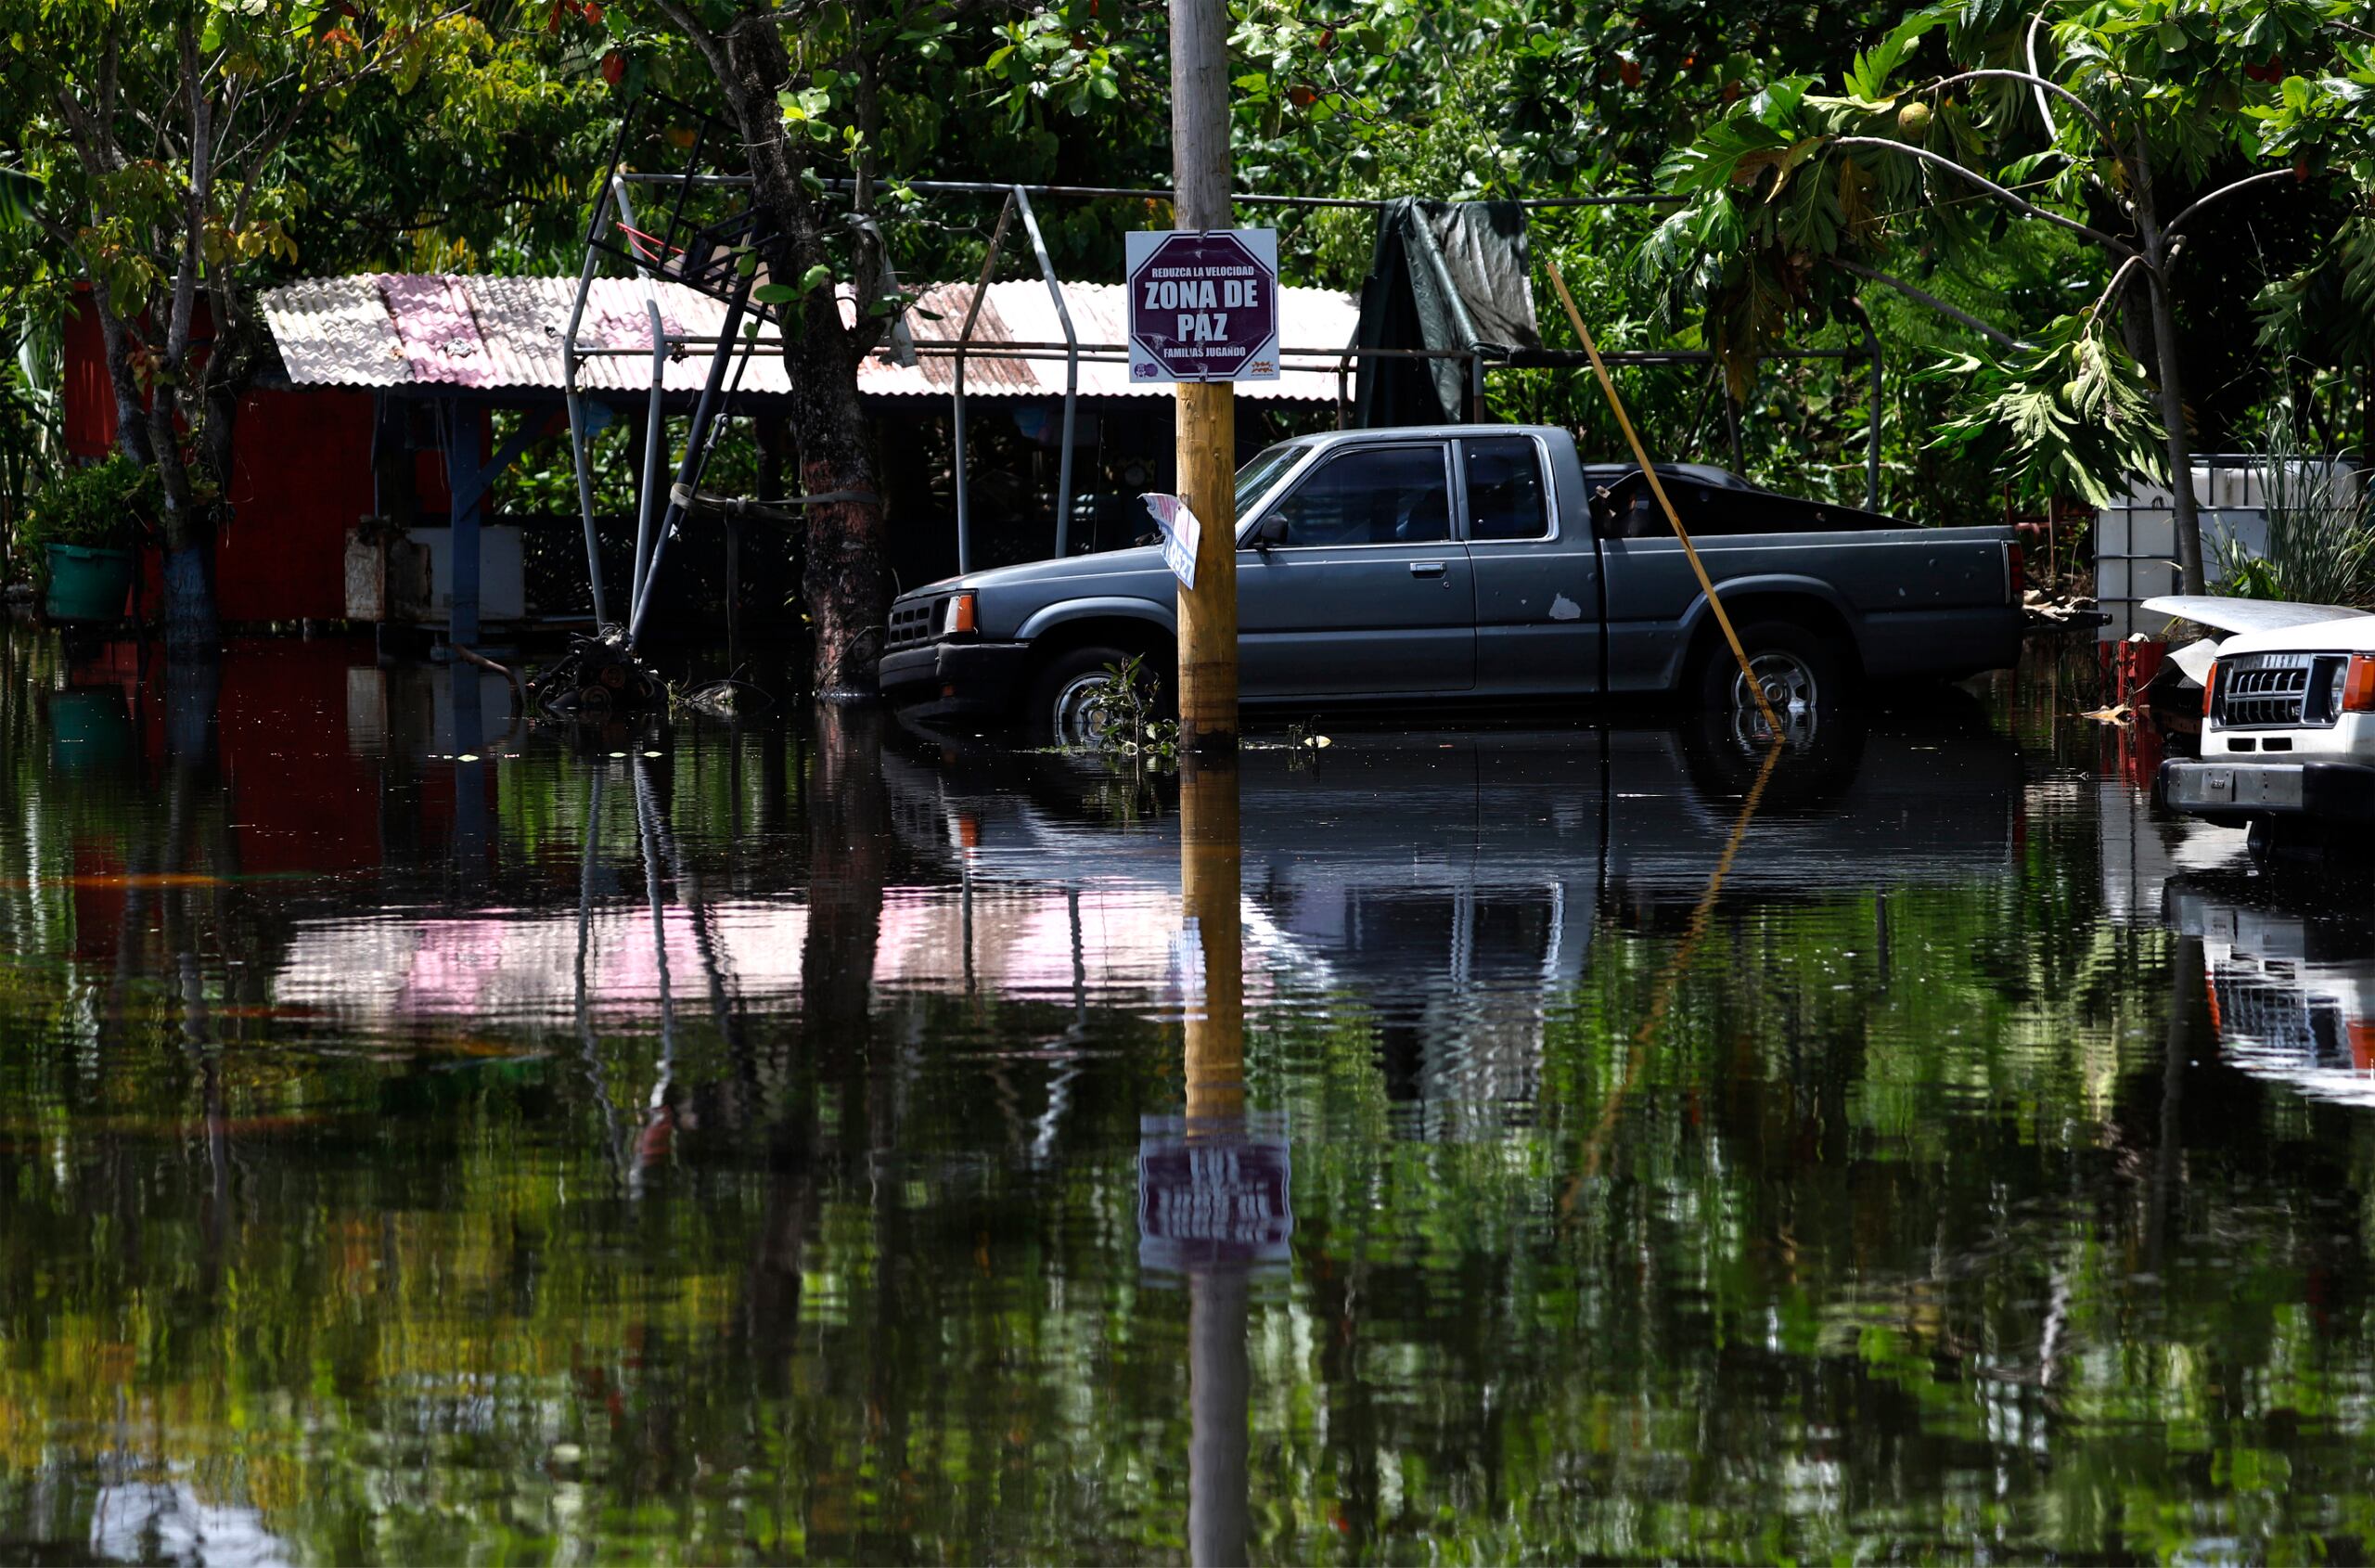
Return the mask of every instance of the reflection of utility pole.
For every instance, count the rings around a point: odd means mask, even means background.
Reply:
[[[1234,388],[1231,382],[1181,382],[1175,386],[1177,487],[1201,524],[1193,587],[1180,586],[1176,596],[1178,628],[1177,694],[1182,749],[1213,754],[1235,751],[1238,724],[1238,615],[1234,498]],[[1227,230],[1235,225],[1230,183],[1228,13],[1225,0],[1170,0],[1176,230]]]
[[[1181,773],[1180,824],[1183,921],[1191,941],[1200,949],[1201,994],[1189,996],[1186,1018],[1187,1112],[1191,1137],[1200,1130],[1233,1132],[1244,1112],[1241,888],[1239,776],[1233,763],[1214,766],[1192,758]]]
[[[1239,778],[1232,757],[1222,766],[1203,765],[1191,754],[1181,778],[1182,906],[1187,941],[1200,951],[1200,986],[1190,987],[1185,1020],[1186,1132],[1191,1169],[1236,1163],[1244,1144],[1243,986]],[[1189,1266],[1189,1360],[1191,1415],[1188,1531],[1191,1561],[1198,1565],[1241,1564],[1246,1559],[1249,1470],[1248,1262],[1224,1246],[1205,1253]]]

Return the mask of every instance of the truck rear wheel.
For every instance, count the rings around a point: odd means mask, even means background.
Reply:
[[[1110,645],[1087,645],[1060,652],[1046,662],[1033,684],[1024,713],[1027,735],[1033,743],[1086,749],[1104,745],[1108,734],[1129,718],[1115,674],[1135,655]],[[1152,656],[1140,658],[1136,710],[1144,717],[1169,717],[1171,711],[1168,673]]]
[[[1844,696],[1844,672],[1839,657],[1815,633],[1795,622],[1770,620],[1740,627],[1740,642],[1759,688],[1792,741],[1811,740],[1824,712],[1836,707]],[[1760,739],[1765,726],[1748,683],[1728,644],[1718,636],[1702,654],[1692,685],[1700,707],[1752,728]]]

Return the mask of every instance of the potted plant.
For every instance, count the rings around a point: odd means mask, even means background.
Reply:
[[[118,452],[96,463],[63,469],[43,485],[28,506],[22,542],[45,586],[45,611],[52,620],[113,620],[122,614],[135,562],[133,547],[155,509],[156,484],[153,471]]]

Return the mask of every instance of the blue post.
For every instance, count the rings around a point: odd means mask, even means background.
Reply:
[[[474,648],[480,637],[481,584],[480,529],[487,482],[481,429],[475,406],[448,405],[447,479],[453,500],[452,526],[451,601],[448,638],[454,644]]]

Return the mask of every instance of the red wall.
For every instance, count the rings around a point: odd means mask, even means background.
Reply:
[[[254,622],[344,617],[343,559],[345,531],[375,508],[371,456],[374,394],[338,387],[251,392],[242,402],[235,431],[229,494],[234,517],[217,543],[218,613],[228,622]],[[116,419],[96,315],[80,290],[66,325],[65,409],[68,450],[77,456],[96,458],[113,448]],[[148,605],[157,603],[154,576],[147,587]],[[430,453],[440,492],[443,468]]]
[[[78,458],[94,459],[104,456],[113,444],[115,423],[113,401],[106,366],[103,338],[87,289],[76,289],[71,295],[65,317],[63,385],[65,437],[68,452]]]
[[[343,559],[346,531],[374,508],[371,454],[374,395],[362,390],[310,388],[253,392],[243,400],[234,439],[234,471],[228,486],[234,517],[218,540],[216,559],[219,613],[226,620],[239,622],[344,617]]]

